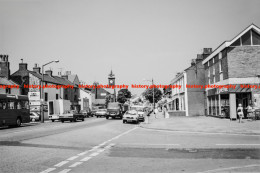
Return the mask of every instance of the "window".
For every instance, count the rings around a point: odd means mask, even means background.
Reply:
[[[249,31],[246,33],[241,37],[243,47],[245,45],[251,45],[251,34],[250,33],[252,32]]]
[[[252,37],[253,45],[260,45],[260,35],[253,30],[252,31]]]
[[[236,40],[231,46],[235,47],[236,46],[241,46],[240,38]]]
[[[6,94],[11,94],[11,88],[6,88]]]
[[[219,63],[219,72],[222,73],[222,60],[220,58]]]
[[[8,104],[8,109],[16,109],[15,104],[15,102],[10,100],[9,99],[7,106]]]
[[[21,109],[29,109],[29,102],[27,101],[20,101]]]
[[[6,109],[7,108],[6,101],[7,100],[0,100],[0,109]]]
[[[48,93],[45,93],[45,100],[47,103],[48,99]]]
[[[56,95],[56,100],[60,99],[59,98],[59,95],[57,93]]]

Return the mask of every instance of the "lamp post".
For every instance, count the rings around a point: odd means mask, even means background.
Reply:
[[[43,105],[44,107],[43,103],[44,99],[43,100],[44,96],[43,98],[43,92],[44,78],[44,66],[48,65],[54,62],[57,63],[60,61],[58,60],[53,60],[55,61],[51,61],[43,65],[42,66],[42,80],[41,83],[42,83],[41,87],[42,85],[41,90],[41,99],[42,97],[41,104],[41,123],[44,123],[44,112]]]

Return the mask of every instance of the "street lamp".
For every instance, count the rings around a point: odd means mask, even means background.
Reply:
[[[44,123],[44,116],[43,101],[44,101],[43,98],[43,88],[42,88],[44,84],[44,66],[48,65],[54,62],[57,63],[60,61],[58,60],[53,60],[55,61],[51,61],[43,65],[42,66],[42,80],[41,84],[42,82],[41,92],[41,96],[42,100],[41,105],[41,123]]]

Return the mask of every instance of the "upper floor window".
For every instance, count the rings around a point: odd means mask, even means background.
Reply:
[[[220,58],[219,63],[219,72],[222,73],[222,60]]]
[[[230,45],[233,47],[239,46],[254,45],[260,45],[260,34],[258,33],[253,29],[251,29],[239,38],[232,44]]]

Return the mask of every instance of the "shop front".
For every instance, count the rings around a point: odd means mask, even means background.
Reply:
[[[224,88],[220,89],[216,88],[208,90],[207,91],[207,111],[208,115],[220,117],[233,119],[237,119],[237,108],[240,103],[244,109],[244,117],[247,118],[247,109],[248,105],[252,105],[257,108],[260,104],[260,94],[259,89],[246,88],[242,88],[237,84],[235,88]]]

